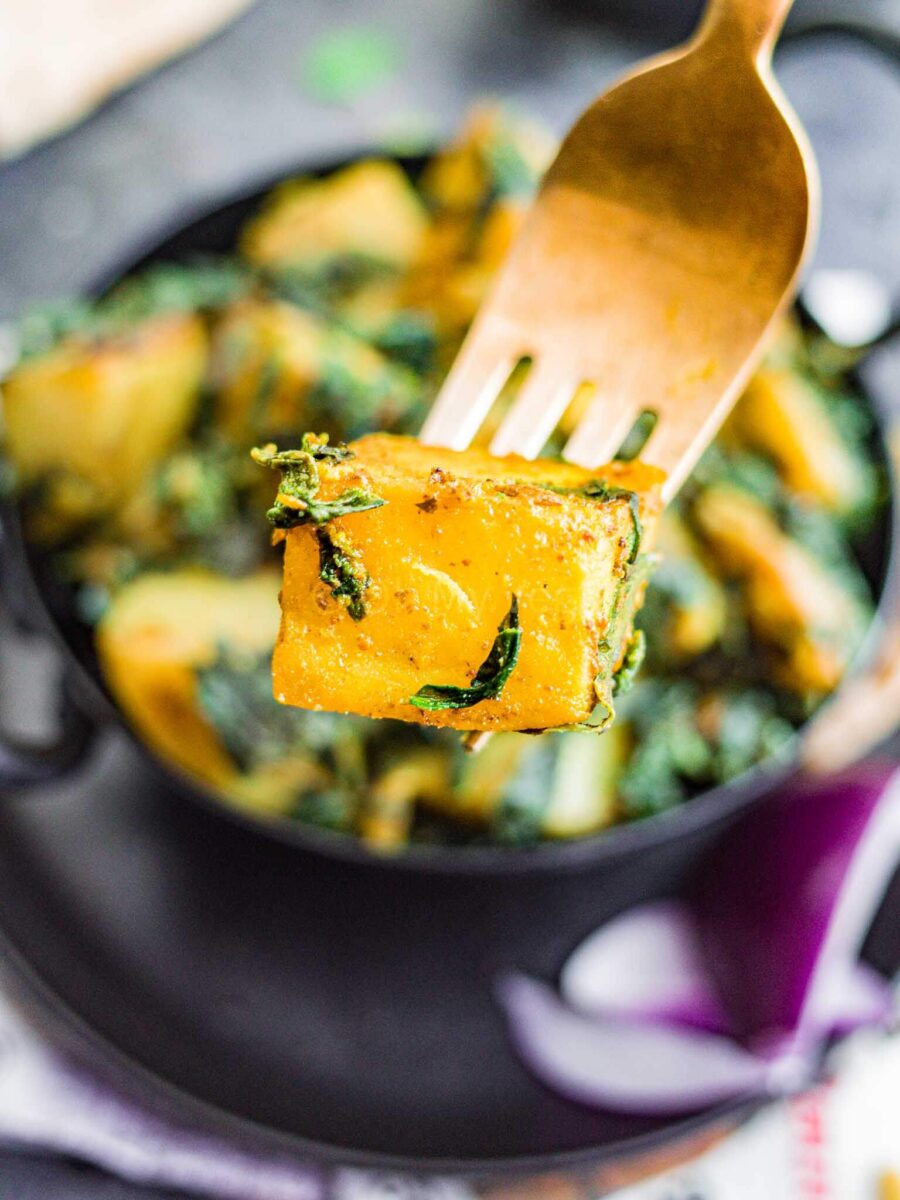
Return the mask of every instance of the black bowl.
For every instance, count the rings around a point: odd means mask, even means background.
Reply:
[[[196,802],[242,824],[260,827],[277,839],[346,860],[378,864],[391,869],[460,874],[552,872],[642,857],[648,867],[655,856],[667,858],[674,844],[681,843],[686,858],[693,858],[690,847],[702,848],[723,825],[796,772],[804,734],[802,729],[784,754],[667,812],[572,841],[538,843],[531,847],[413,845],[388,855],[374,851],[352,835],[333,833],[287,818],[256,816],[238,808],[172,764],[164,763],[141,744],[143,751],[176,788]],[[61,583],[46,555],[26,539],[18,506],[8,500],[1,509],[4,557],[2,578],[8,603],[29,626],[49,631],[64,651],[67,695],[78,711],[67,705],[68,724],[56,753],[43,752],[36,762],[34,754],[12,745],[0,752],[0,783],[46,778],[58,768],[66,771],[78,757],[78,746],[87,744],[92,726],[123,720],[102,678],[90,628],[78,617],[72,588]],[[287,176],[312,170],[305,165],[257,183],[242,193],[150,237],[127,260],[106,272],[92,290],[100,295],[124,276],[154,262],[188,260],[199,255],[228,252],[234,245],[238,231],[273,186]],[[867,396],[878,421],[872,451],[885,467],[894,503],[884,506],[864,549],[863,566],[880,603],[868,650],[860,656],[861,663],[877,652],[877,630],[895,608],[899,590],[897,557],[900,503],[889,449],[895,416],[889,403]],[[412,178],[421,170],[423,158],[399,159]],[[311,173],[326,174],[347,163],[343,161],[313,168]]]

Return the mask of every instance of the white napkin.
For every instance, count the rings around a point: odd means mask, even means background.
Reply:
[[[254,0],[1,0],[0,11],[0,158],[24,151],[32,143],[73,123],[113,92],[161,62],[207,36],[250,5]]]
[[[900,1039],[865,1030],[847,1041],[836,1058],[836,1082],[799,1098],[771,1106],[736,1133],[688,1167],[617,1193],[616,1200],[880,1200],[879,1182],[887,1172],[900,1171]]]

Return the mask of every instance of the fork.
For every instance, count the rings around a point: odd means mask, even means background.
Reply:
[[[579,389],[587,386],[594,396],[562,451],[565,459],[590,469],[611,459],[643,412],[656,419],[640,457],[666,471],[665,501],[676,493],[735,401],[764,349],[766,338],[791,299],[817,223],[818,189],[813,156],[799,123],[771,74],[771,50],[792,0],[709,0],[703,19],[688,43],[642,64],[586,109],[569,133],[544,179],[528,219],[467,336],[420,435],[425,443],[464,450],[475,436],[517,364],[530,359],[528,374],[490,442],[493,454],[537,457]]]

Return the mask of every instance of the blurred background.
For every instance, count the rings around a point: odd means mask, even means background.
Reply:
[[[5,0],[0,7],[0,174],[0,318],[14,315],[25,301],[80,289],[175,215],[262,177],[368,144],[417,145],[445,136],[474,97],[496,95],[513,100],[561,131],[583,105],[631,60],[683,38],[697,19],[699,0],[298,0],[27,0]],[[900,271],[900,168],[896,159],[900,82],[888,61],[842,34],[800,35],[839,24],[877,30],[887,49],[900,34],[900,5],[894,0],[797,0],[788,27],[795,39],[779,51],[780,77],[814,138],[827,185],[821,262]],[[121,91],[131,76],[206,37],[205,42]],[[88,120],[61,134],[57,132],[113,90]]]

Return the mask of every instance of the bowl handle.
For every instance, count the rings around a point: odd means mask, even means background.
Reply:
[[[47,782],[67,774],[80,764],[92,746],[97,727],[74,697],[65,675],[57,680],[58,700],[58,728],[54,736],[43,742],[23,741],[0,730],[0,789],[15,788]]]
[[[57,728],[54,734],[42,741],[23,740],[0,729],[0,789],[5,790],[48,782],[73,770],[86,756],[92,745],[98,726],[80,701],[70,673],[60,664],[47,685],[56,689]],[[0,606],[3,618],[3,642],[10,638],[47,638],[46,625],[38,619],[44,610],[36,585],[24,566],[22,542],[9,510],[3,510],[0,521]]]

